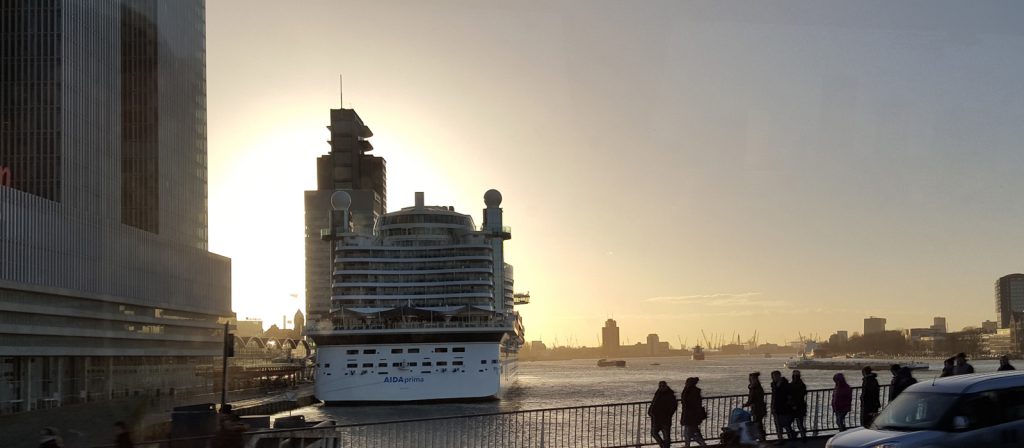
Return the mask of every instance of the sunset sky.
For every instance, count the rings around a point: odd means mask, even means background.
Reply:
[[[631,343],[658,332],[663,340],[695,343],[701,332],[760,337],[778,343],[814,334],[824,339],[837,329],[861,331],[864,316],[888,317],[890,328],[928,326],[932,316],[946,316],[953,330],[995,319],[994,282],[1001,275],[1024,271],[1024,33],[1022,3],[909,1],[609,2],[374,2],[207,1],[210,249],[233,259],[233,302],[238,315],[278,323],[304,304],[303,191],[315,187],[315,158],[327,152],[329,109],[339,106],[338,75],[344,74],[344,105],[356,109],[374,132],[374,153],[387,159],[389,209],[411,206],[414,191],[425,191],[428,204],[451,205],[481,221],[484,190],[499,188],[513,239],[506,244],[518,291],[530,291],[534,302],[522,308],[529,340],[596,345],[604,319],[614,317]]]

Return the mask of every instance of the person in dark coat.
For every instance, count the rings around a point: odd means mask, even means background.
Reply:
[[[219,421],[219,428],[214,440],[214,448],[243,448],[244,444],[244,440],[243,435],[246,430],[246,426],[242,424],[240,418],[233,410],[231,404],[224,404],[221,409],[218,417]]]
[[[913,378],[912,373],[909,367],[900,367],[896,365],[899,368],[895,371],[890,392],[890,403],[903,391],[910,386],[918,382],[915,378]]]
[[[900,364],[892,364],[890,367],[890,372],[892,376],[890,381],[889,398],[889,402],[891,403],[902,389],[899,388],[897,384],[899,380],[899,376]]]
[[[122,421],[117,421],[114,425],[117,432],[115,443],[115,448],[133,448],[134,444],[131,438],[130,432],[126,423]]]
[[[961,352],[956,355],[955,360],[955,364],[953,372],[954,375],[971,374],[975,372],[974,367],[968,363],[966,358],[966,354]]]
[[[796,434],[792,427],[793,421],[793,410],[791,398],[791,393],[789,381],[777,370],[771,372],[772,384],[771,382],[772,398],[771,407],[779,439],[782,440],[784,436],[783,429],[790,439],[796,438]]]
[[[767,414],[767,405],[765,399],[765,393],[759,378],[761,372],[753,372],[748,375],[748,400],[742,407],[751,407],[751,421],[755,423],[757,428],[759,439],[765,442],[766,436],[764,425],[764,419]]]
[[[651,435],[661,448],[668,448],[671,444],[671,430],[673,422],[673,417],[678,407],[674,391],[669,387],[665,381],[660,381],[654,396],[648,409],[648,414],[651,418]]]
[[[40,437],[39,448],[63,448],[63,441],[59,435],[57,429],[52,427],[45,427],[40,432]]]
[[[955,357],[947,358],[943,363],[943,367],[941,372],[940,377],[947,377],[953,375],[954,367]]]
[[[1015,370],[1015,367],[1010,364],[1008,355],[1003,355],[999,357],[999,366],[997,371],[1010,371]]]
[[[862,370],[861,420],[862,425],[866,428],[870,427],[881,406],[880,401],[880,385],[877,379],[877,374],[873,373],[871,366],[865,366]]]
[[[846,417],[852,407],[852,389],[847,382],[843,373],[836,373],[833,377],[835,385],[832,398],[832,406],[836,421],[841,431],[847,430],[846,421]]]
[[[681,423],[683,426],[684,437],[683,439],[686,447],[690,446],[691,441],[696,441],[697,444],[703,447],[707,446],[700,430],[701,423],[707,418],[706,411],[702,405],[702,400],[701,389],[697,387],[699,377],[691,377],[686,379],[685,385],[681,394],[681,405],[682,409],[681,418]]]
[[[802,439],[806,439],[807,433],[805,422],[807,411],[807,404],[806,400],[807,390],[807,385],[803,382],[801,372],[795,369],[792,373],[792,380],[790,384],[791,398],[793,413],[793,421]]]

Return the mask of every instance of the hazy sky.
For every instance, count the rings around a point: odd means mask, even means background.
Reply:
[[[771,1],[745,2],[372,2],[207,1],[211,250],[233,258],[234,307],[240,317],[261,317],[277,323],[304,303],[303,190],[315,188],[315,157],[328,152],[328,109],[339,107],[338,74],[345,74],[344,106],[354,107],[373,130],[374,153],[387,158],[389,209],[411,206],[414,191],[424,191],[429,204],[451,205],[481,221],[482,195],[490,187],[503,191],[506,223],[514,228],[508,248],[518,290],[532,292],[533,303],[522,308],[529,339],[595,345],[604,319],[618,319],[624,339],[637,342],[653,331],[676,346],[678,337],[694,345],[700,332],[760,337],[778,343],[811,333],[825,338],[837,329],[860,331],[867,315],[887,316],[890,328],[928,326],[932,316],[946,316],[954,329],[995,318],[994,281],[1003,274],[1024,271],[1024,35],[1024,4],[1012,2]]]

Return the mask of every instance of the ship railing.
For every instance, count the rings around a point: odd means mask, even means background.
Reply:
[[[332,328],[337,331],[358,330],[379,330],[402,329],[439,329],[462,328],[511,328],[514,323],[510,320],[497,320],[499,321],[481,322],[434,322],[412,323],[365,324],[356,324],[336,325]]]
[[[413,446],[418,447],[590,447],[619,448],[657,446],[651,436],[651,420],[647,413],[650,401],[562,407],[542,409],[350,424],[321,424],[313,428],[260,430],[246,433],[246,447],[281,446],[312,446],[328,448]],[[837,433],[842,428],[832,408],[833,389],[808,390],[806,398],[807,412],[804,421],[807,437],[825,436]],[[746,401],[747,395],[705,396],[702,402],[708,417],[700,426],[704,439],[710,444],[719,443],[722,428],[729,426],[730,413]],[[195,448],[214,448],[214,435],[187,439],[150,441],[136,444],[140,448],[175,446]],[[850,411],[844,418],[845,428],[861,426],[861,388],[855,387]],[[770,414],[763,421],[768,441],[780,439],[780,431],[771,412],[771,393],[765,395]],[[679,444],[683,432],[678,411],[673,417],[672,440]],[[887,402],[888,386],[882,385],[879,397],[883,405]]]

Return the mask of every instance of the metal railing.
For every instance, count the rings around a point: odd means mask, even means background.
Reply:
[[[292,440],[303,439],[302,446],[314,446],[351,448],[400,446],[407,447],[593,447],[616,448],[656,446],[651,436],[651,421],[647,415],[648,401],[568,407],[381,422],[322,426],[316,428],[264,430],[247,433],[247,447],[260,447],[270,443],[274,446]],[[840,428],[831,407],[833,389],[808,390],[805,423],[807,436],[835,434]],[[728,425],[729,413],[746,401],[747,395],[707,396],[701,401],[709,417],[700,425],[705,441],[712,444],[718,440],[722,428]],[[851,410],[846,417],[846,428],[860,426],[860,408],[861,390],[854,387]],[[765,394],[770,414],[763,420],[768,440],[780,437],[771,413],[771,394]],[[199,448],[213,447],[213,435],[189,439],[187,444],[178,445]],[[671,439],[681,446],[682,428],[677,411]],[[167,440],[135,444],[139,448],[168,446]],[[880,396],[883,406],[887,400],[887,386],[882,385]]]

